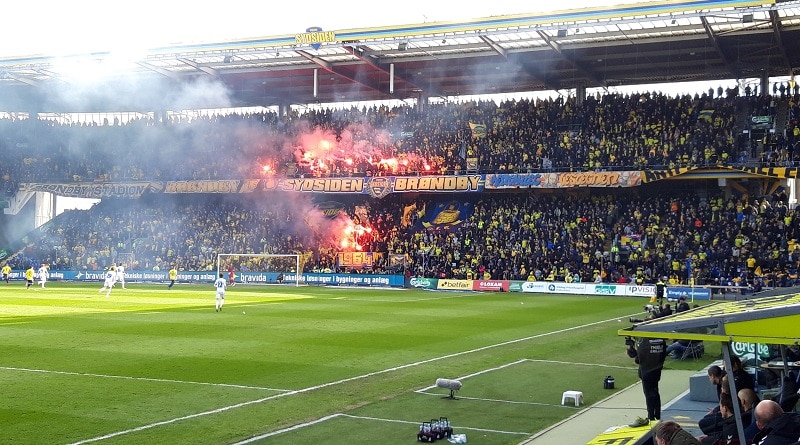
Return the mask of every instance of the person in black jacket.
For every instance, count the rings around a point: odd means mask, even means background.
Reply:
[[[666,341],[663,339],[655,339],[641,338],[636,342],[630,339],[626,342],[628,346],[627,351],[628,356],[635,359],[635,362],[639,365],[638,370],[638,375],[641,380],[647,409],[647,419],[651,421],[660,419],[661,409],[661,399],[659,389],[659,383],[666,355]]]
[[[753,440],[753,444],[762,445],[790,445],[796,443],[800,437],[800,414],[793,412],[785,413],[778,403],[771,400],[764,400],[756,406],[754,412],[757,424],[760,429]]]

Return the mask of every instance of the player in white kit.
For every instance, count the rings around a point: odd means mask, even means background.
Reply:
[[[113,264],[106,272],[104,278],[104,283],[102,288],[97,292],[102,292],[103,290],[107,290],[106,297],[110,297],[111,290],[116,282],[116,268]]]
[[[126,289],[125,284],[126,286],[125,279],[125,268],[123,264],[120,264],[116,269],[116,278],[117,282],[121,283],[121,287],[122,289]]]
[[[46,284],[48,277],[49,279],[49,271],[46,263],[43,263],[38,270],[37,274],[39,279],[39,283],[43,289],[44,287],[45,289],[45,282]]]
[[[215,309],[217,312],[221,311],[224,304],[225,294],[226,290],[227,282],[224,278],[224,276],[221,272],[218,279],[214,283],[216,290],[215,305]]]

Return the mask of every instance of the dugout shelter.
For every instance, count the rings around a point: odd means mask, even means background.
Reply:
[[[731,343],[736,342],[758,343],[780,345],[782,353],[785,359],[785,346],[798,344],[800,332],[797,328],[800,324],[800,294],[791,294],[728,302],[721,302],[697,308],[670,316],[640,323],[618,331],[619,335],[644,338],[675,338],[698,341],[713,341],[722,343],[723,357],[726,369],[731,369]],[[745,443],[741,414],[738,404],[734,404],[738,432],[741,443]],[[736,392],[732,378],[729,382],[732,395]]]

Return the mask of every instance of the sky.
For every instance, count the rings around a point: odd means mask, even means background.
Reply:
[[[244,0],[227,0],[220,2],[204,2],[180,0],[140,0],[136,2],[121,3],[93,0],[77,0],[72,2],[42,0],[38,1],[11,2],[3,7],[3,24],[0,29],[0,58],[36,55],[52,56],[111,51],[132,52],[176,44],[219,42],[247,38],[293,34],[314,26],[327,30],[376,27],[442,21],[452,21],[510,14],[535,13],[643,2],[632,0],[561,0],[557,2],[508,0],[493,0],[489,2],[466,2],[419,0],[406,0],[397,4],[360,0],[341,2],[310,0],[298,3],[288,2]]]

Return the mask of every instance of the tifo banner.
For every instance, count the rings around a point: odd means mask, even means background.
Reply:
[[[486,174],[485,189],[536,188],[559,188],[582,187],[632,187],[641,185],[641,171],[617,171],[613,172],[580,172],[546,173],[498,174]]]
[[[429,229],[448,229],[459,225],[472,214],[473,207],[473,203],[452,200],[445,202],[441,202],[432,207],[427,209],[425,214],[419,221],[422,226]]]
[[[368,194],[374,197],[381,198],[391,193],[414,192],[474,192],[483,191],[483,175],[442,175],[438,176],[387,176],[364,178],[276,178],[233,180],[199,180],[155,182],[81,183],[51,184],[45,183],[21,183],[20,192],[49,192],[60,196],[90,198],[118,197],[139,198],[144,192],[177,194],[204,193],[232,194],[265,191],[303,192],[307,193]]]
[[[158,193],[163,192],[164,188],[162,183],[145,181],[146,182],[114,182],[57,184],[41,183],[20,183],[20,192],[46,192],[66,197],[89,198],[99,199],[106,197],[115,197],[138,198],[146,191],[153,193]]]
[[[367,268],[372,268],[374,262],[375,254],[374,252],[340,252],[337,257],[338,266],[360,269]]]
[[[760,176],[783,179],[800,177],[800,168],[796,167],[757,167],[745,166],[741,167],[727,166],[714,166],[709,168],[695,167],[677,167],[672,169],[662,170],[647,170],[642,173],[642,182],[646,183],[671,178],[685,174],[706,171],[710,173],[705,176],[708,178],[714,178],[729,177],[734,173],[743,173],[738,177]]]
[[[487,128],[485,124],[479,123],[469,122],[469,126],[471,130],[472,137],[475,139],[485,138],[487,134]]]

